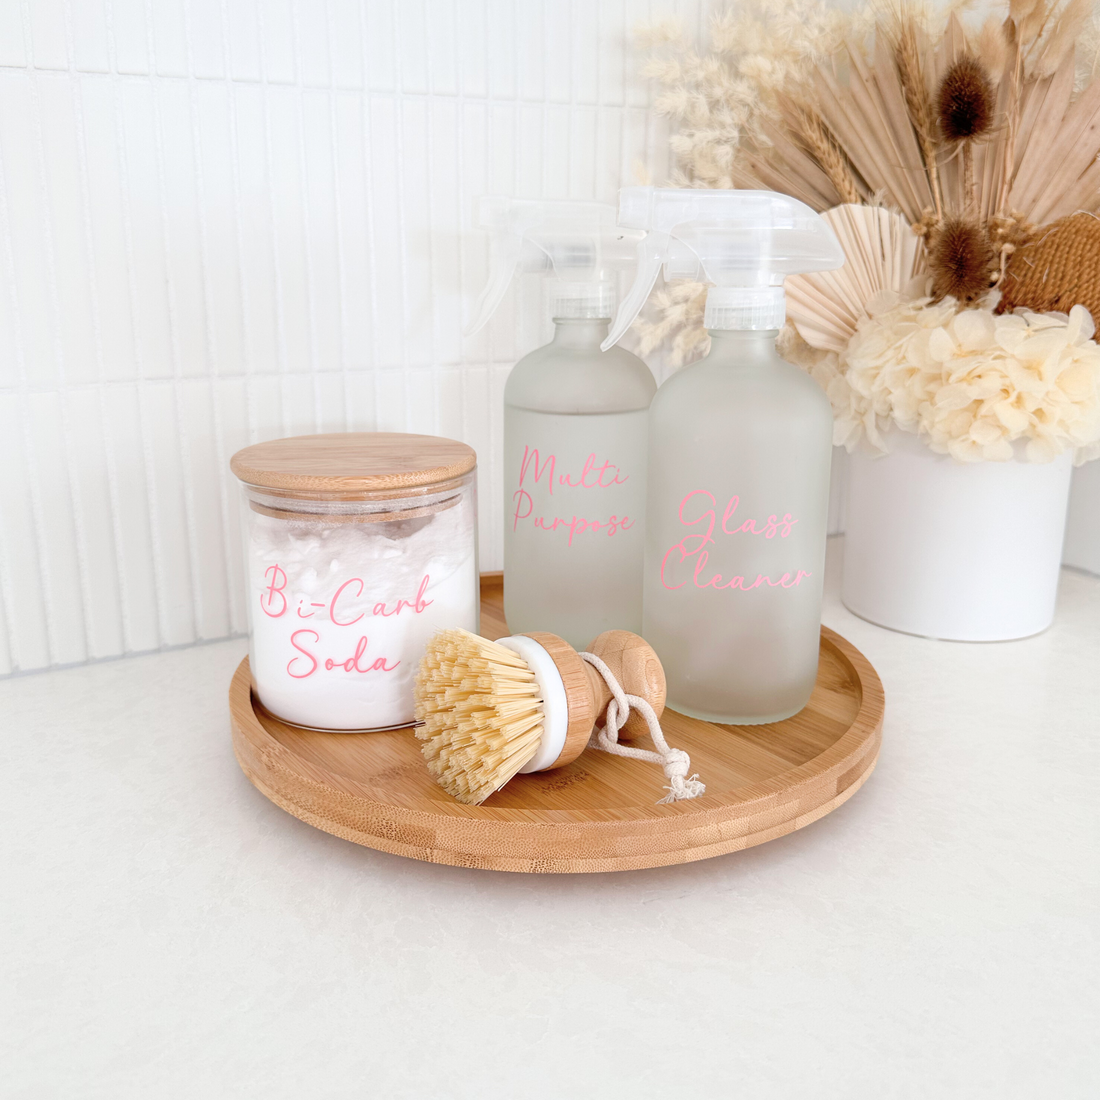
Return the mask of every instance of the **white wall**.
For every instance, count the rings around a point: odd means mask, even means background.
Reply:
[[[476,194],[612,198],[640,161],[659,180],[668,172],[667,131],[653,116],[629,30],[648,16],[678,13],[698,31],[708,0],[15,0],[0,0],[0,674],[224,637],[244,630],[235,495],[226,464],[234,449],[262,439],[314,431],[376,428],[433,432],[463,438],[480,452],[483,568],[500,566],[499,445],[502,384],[514,359],[538,344],[543,330],[536,288],[522,288],[482,336],[463,342],[459,327],[485,275],[485,244],[465,228]],[[1077,523],[1078,563],[1100,570],[1100,539]],[[1080,516],[1098,511],[1099,485],[1077,501]]]
[[[502,382],[513,360],[538,342],[541,320],[526,289],[478,339],[462,341],[459,324],[485,277],[485,244],[466,229],[475,196],[485,192],[612,199],[639,161],[661,179],[668,168],[667,131],[653,116],[630,31],[640,20],[672,10],[698,29],[705,0],[363,0],[5,0],[0,5],[0,672],[32,669],[211,639],[243,631],[236,502],[226,463],[233,450],[260,439],[314,431],[376,428],[440,433],[468,440],[481,455],[483,568],[500,565],[498,445]]]
[[[1066,564],[1100,575],[1100,459],[1075,470],[1072,484],[1063,559]]]

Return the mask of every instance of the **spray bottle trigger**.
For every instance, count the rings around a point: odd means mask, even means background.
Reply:
[[[475,306],[475,320],[464,329],[464,336],[472,336],[486,324],[500,303],[510,284],[517,268],[522,250],[523,239],[508,232],[497,232],[492,235],[490,246],[489,280],[481,293]]]
[[[672,236],[668,243],[668,252],[664,259],[664,277],[666,281],[683,279],[703,283],[708,277],[701,261],[694,251]]]
[[[651,232],[638,243],[638,260],[636,277],[628,293],[621,304],[607,337],[601,344],[601,350],[607,351],[621,339],[645,304],[660,272],[668,242],[668,234]]]

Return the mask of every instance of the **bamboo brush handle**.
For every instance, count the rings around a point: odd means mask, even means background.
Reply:
[[[661,663],[652,647],[639,635],[623,630],[611,630],[601,634],[587,647],[587,651],[601,658],[607,665],[626,693],[642,697],[652,706],[658,718],[663,714],[666,698],[666,678]],[[584,662],[584,667],[598,699],[597,724],[602,717],[611,697],[610,691],[596,669]],[[619,736],[629,738],[643,736],[648,732],[646,722],[642,716],[632,711]]]
[[[566,694],[569,718],[564,747],[552,767],[560,767],[577,758],[587,745],[590,736],[612,698],[611,692],[597,670],[582,660],[575,649],[558,636],[545,632],[530,632],[524,635],[539,643],[552,658],[562,679]],[[645,697],[659,717],[665,707],[666,685],[663,669],[655,652],[642,638],[628,631],[614,630],[606,632],[595,639],[588,649],[606,663],[626,693]],[[622,732],[636,736],[646,732],[645,721],[632,713]]]

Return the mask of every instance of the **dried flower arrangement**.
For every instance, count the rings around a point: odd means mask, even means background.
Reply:
[[[657,108],[681,124],[672,144],[680,165],[675,182],[682,186],[766,188],[790,193],[825,215],[841,240],[849,261],[842,270],[787,279],[790,321],[779,346],[825,384],[837,415],[837,442],[852,448],[862,439],[881,450],[883,429],[892,424],[922,436],[933,450],[968,460],[1008,460],[1024,440],[1028,459],[1044,462],[1071,446],[1079,461],[1100,455],[1100,353],[1089,314],[1100,310],[1100,79],[1095,79],[1100,39],[1090,0],[1012,0],[965,27],[961,5],[937,11],[908,0],[844,15],[819,0],[750,0],[713,20],[711,53],[699,56],[668,25],[647,30],[648,45],[656,52],[647,70],[665,86]],[[674,358],[684,362],[707,345],[701,325],[704,287],[674,283],[655,297],[657,316],[641,323],[643,349],[671,339]]]

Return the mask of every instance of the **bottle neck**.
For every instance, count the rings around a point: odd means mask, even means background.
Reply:
[[[736,367],[770,366],[777,360],[775,345],[779,330],[748,330],[714,329],[708,331],[711,341],[711,348],[705,362]]]
[[[599,350],[600,345],[607,337],[611,318],[588,319],[554,318],[555,332],[552,343],[557,346],[589,350]]]
[[[751,286],[715,286],[710,288],[707,294],[704,316],[704,324],[707,329],[768,331],[781,328],[785,319],[785,299],[783,286],[755,285]]]

